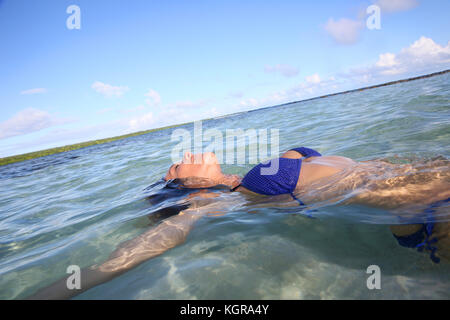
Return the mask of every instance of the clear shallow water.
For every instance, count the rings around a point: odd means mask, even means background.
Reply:
[[[450,298],[450,263],[433,264],[427,255],[399,246],[387,226],[397,220],[385,210],[356,206],[325,205],[317,207],[312,220],[295,208],[260,208],[249,203],[243,195],[218,192],[226,214],[205,217],[198,221],[184,244],[140,265],[116,278],[81,294],[76,299],[379,299]],[[171,163],[169,151],[177,144],[170,139],[173,128],[115,142],[0,167],[0,299],[20,299],[66,275],[66,267],[74,264],[84,267],[103,262],[119,244],[140,234],[163,219],[156,211],[182,200],[186,193],[167,192],[158,184],[146,189],[162,177]],[[435,157],[449,157],[450,125],[450,74],[332,97],[253,111],[203,122],[204,129],[216,128],[224,132],[229,128],[280,129],[280,151],[302,145],[317,149],[323,154],[345,156],[360,161],[384,158],[401,163],[423,163]],[[382,274],[382,290],[368,290],[366,268],[373,264],[380,266]],[[245,174],[252,166],[248,165],[222,165],[226,173]],[[448,207],[444,207],[439,220],[450,221]],[[193,131],[193,125],[185,125],[186,129]]]

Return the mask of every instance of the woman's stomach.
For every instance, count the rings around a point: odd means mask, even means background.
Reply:
[[[312,157],[302,161],[302,165],[297,186],[297,188],[310,184],[318,180],[334,175],[342,170],[347,169],[355,165],[357,163],[349,158],[338,156],[323,156],[321,157]]]

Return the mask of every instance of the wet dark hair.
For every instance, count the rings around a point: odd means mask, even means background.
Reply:
[[[229,187],[215,184],[212,180],[204,178],[192,177],[187,178],[166,180],[163,178],[144,189],[144,192],[150,192],[145,198],[156,209],[149,214],[149,219],[159,221],[178,214],[183,210],[185,210],[191,206],[188,200],[189,194],[207,189],[212,191],[229,190]]]

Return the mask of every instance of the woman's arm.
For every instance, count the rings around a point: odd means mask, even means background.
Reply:
[[[192,228],[195,221],[199,219],[202,215],[194,209],[189,209],[162,222],[157,227],[153,228],[141,235],[120,245],[110,256],[108,260],[96,268],[98,270],[102,272],[118,272],[125,271],[134,267],[144,261],[157,256],[174,247],[184,242],[188,234]]]
[[[175,216],[171,217],[165,220],[155,227],[137,237],[122,244],[112,253],[107,261],[98,266],[93,266],[82,269],[80,275],[81,285],[81,289],[68,289],[67,284],[67,279],[72,276],[70,275],[59,280],[47,287],[38,291],[27,299],[39,300],[50,299],[69,299],[93,287],[108,281],[147,260],[157,256],[174,247],[184,242],[188,234],[196,221],[204,215],[199,209],[188,209]]]

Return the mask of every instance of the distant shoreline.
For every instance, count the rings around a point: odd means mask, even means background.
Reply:
[[[23,154],[0,158],[0,166],[32,159],[46,156],[59,153],[75,150],[87,147],[94,145],[107,143],[135,136],[146,134],[151,132],[158,131],[170,128],[177,127],[190,123],[185,123],[168,126],[141,131],[124,135],[101,139],[88,141],[76,144],[69,145],[42,150]]]
[[[54,154],[75,150],[94,145],[101,144],[123,139],[134,136],[138,136],[152,132],[182,126],[193,122],[189,122],[185,123],[177,124],[128,134],[114,137],[90,141],[48,149],[23,154],[0,158],[0,166],[41,157]],[[337,95],[346,94],[385,86],[427,78],[444,74],[450,72],[450,69],[429,74],[384,83],[335,93],[315,97],[303,100],[295,101],[273,106],[264,107],[248,111],[253,111],[276,107],[289,105],[291,104],[325,98]],[[230,114],[221,117],[228,117],[235,114]],[[210,119],[202,119],[206,121]]]
[[[282,104],[274,106],[264,107],[250,111],[265,109],[274,107],[285,106],[291,104],[325,98],[337,95],[347,94],[349,93],[367,90],[385,86],[387,86],[399,83],[412,81],[441,75],[450,72],[450,68],[445,70],[441,71],[419,76],[398,80],[388,82],[380,84],[348,90],[340,92],[329,94],[319,96],[302,100],[295,101]]]

